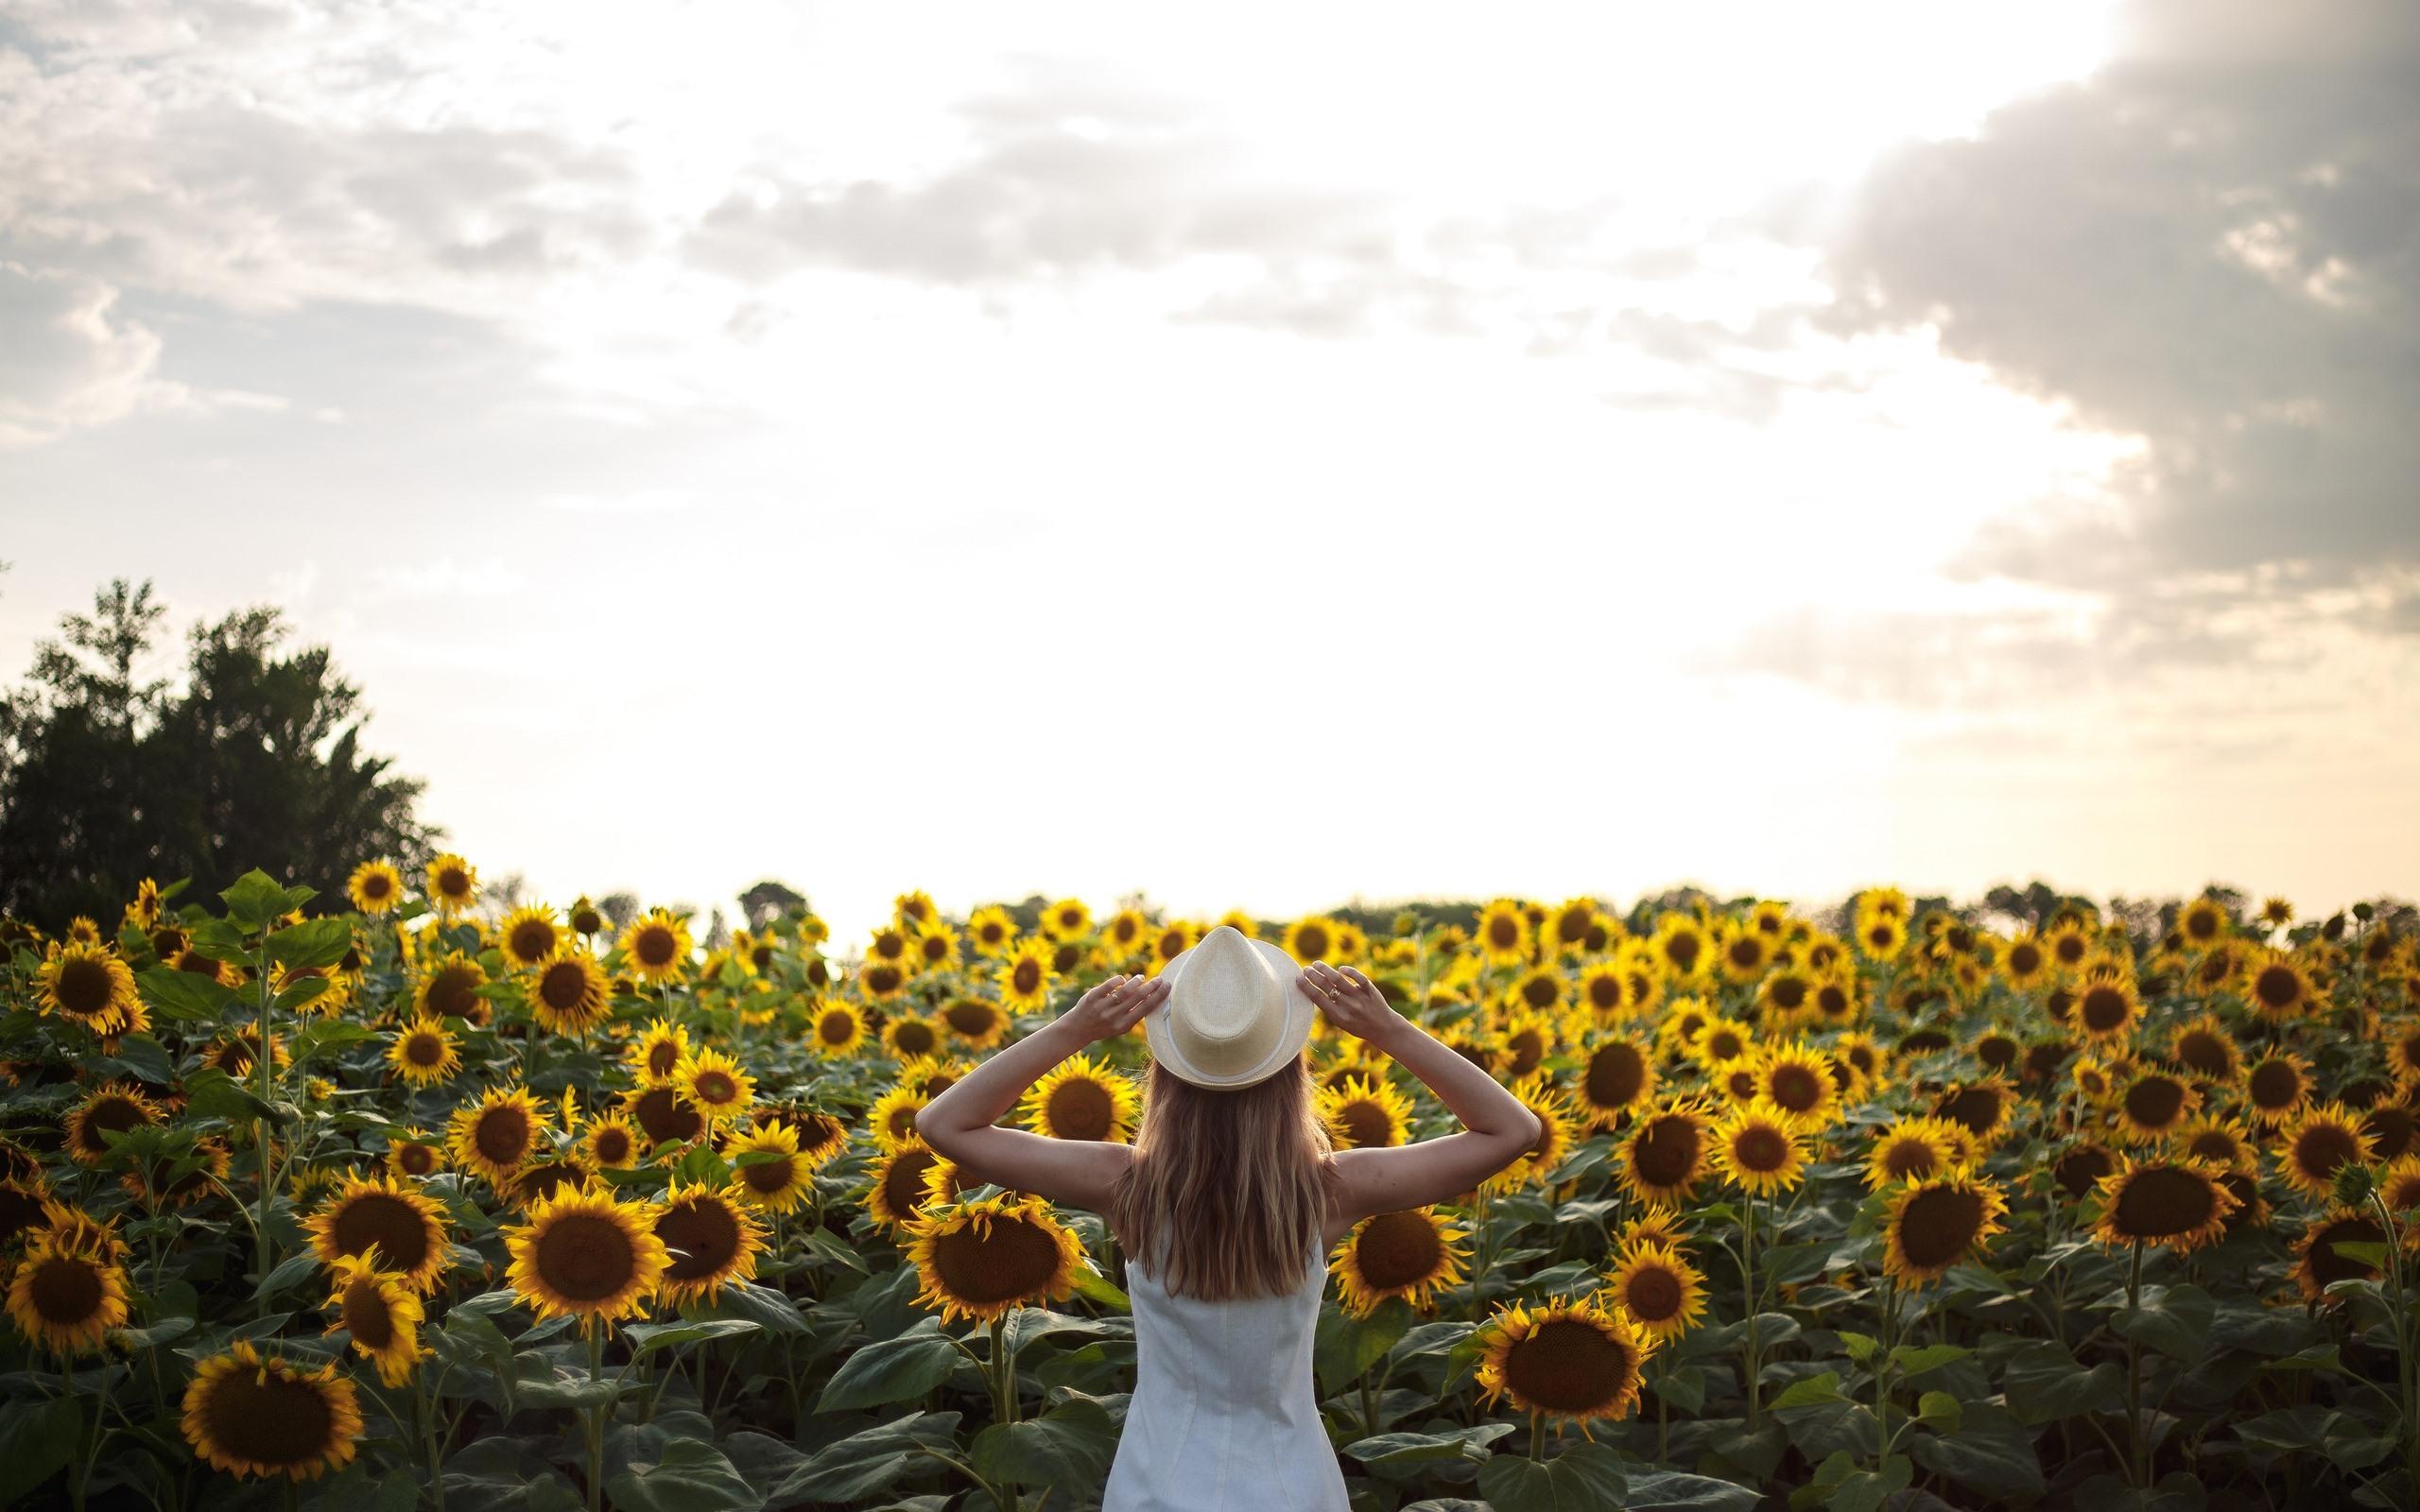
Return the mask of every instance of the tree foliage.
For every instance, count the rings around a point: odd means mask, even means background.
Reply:
[[[413,814],[423,782],[390,773],[390,760],[360,749],[361,691],[337,674],[326,646],[287,649],[288,627],[276,608],[251,607],[188,629],[182,679],[157,676],[164,614],[147,581],[136,587],[120,578],[96,593],[93,613],[62,616],[60,638],[40,644],[26,683],[0,696],[0,910],[55,930],[80,913],[110,926],[141,880],[192,878],[196,894],[208,897],[255,865],[286,885],[304,884],[336,895],[354,865],[381,856],[419,866],[438,835]]]

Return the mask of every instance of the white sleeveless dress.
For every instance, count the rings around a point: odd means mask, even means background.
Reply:
[[[1348,1512],[1345,1480],[1317,1407],[1312,1367],[1314,1330],[1327,1279],[1323,1248],[1314,1242],[1301,1284],[1287,1295],[1214,1302],[1167,1293],[1136,1263],[1126,1267],[1137,1350],[1136,1381],[1104,1491],[1101,1512]]]

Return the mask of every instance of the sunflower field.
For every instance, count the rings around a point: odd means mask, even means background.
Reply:
[[[2319,921],[2216,894],[2122,917],[2077,898],[2020,919],[1871,889],[1812,918],[1772,900],[1641,904],[1625,918],[1592,899],[1405,910],[1383,934],[1345,918],[1176,919],[1064,901],[946,917],[920,891],[855,949],[801,908],[704,948],[680,914],[483,904],[476,868],[452,853],[421,868],[364,865],[336,899],[252,872],[213,900],[146,882],[117,919],[77,919],[60,936],[0,920],[0,1505],[698,1512],[820,1507],[1015,1512],[1098,1504],[1134,1374],[1123,1262],[1097,1216],[963,1178],[917,1136],[915,1113],[957,1076],[1112,972],[1153,971],[1220,921],[1373,976],[1392,1002],[1542,1115],[1541,1142],[1458,1200],[1364,1220],[1336,1246],[1315,1351],[1316,1393],[1357,1507],[1382,1512],[1604,1508],[2260,1508],[2420,1505],[2420,971],[2410,907],[2366,904]],[[1452,1131],[1452,1116],[1377,1049],[1320,1023],[1305,1053],[1337,1146],[1392,1145]],[[1046,1137],[1128,1141],[1142,1116],[1140,1029],[1053,1069],[1012,1116]]]

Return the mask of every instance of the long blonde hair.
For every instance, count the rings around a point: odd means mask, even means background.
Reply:
[[[1291,1066],[1243,1089],[1201,1088],[1151,1063],[1132,1162],[1116,1180],[1103,1218],[1128,1256],[1168,1292],[1212,1300],[1282,1295],[1303,1285],[1308,1253],[1322,1232],[1337,1175],[1332,1137],[1316,1110],[1307,1061],[1299,1056]]]

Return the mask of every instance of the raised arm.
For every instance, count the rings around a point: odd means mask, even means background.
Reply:
[[[1050,1201],[1098,1211],[1132,1155],[1126,1145],[1052,1138],[994,1125],[1045,1073],[1098,1040],[1123,1034],[1167,999],[1167,981],[1120,976],[1104,980],[1053,1022],[989,1057],[919,1111],[914,1125],[928,1144],[976,1179],[1038,1194]]]
[[[1302,973],[1302,985],[1335,1025],[1382,1049],[1424,1082],[1465,1126],[1463,1131],[1402,1146],[1347,1149],[1335,1158],[1352,1219],[1419,1208],[1463,1194],[1520,1158],[1545,1135],[1541,1118],[1486,1072],[1434,1038],[1421,1025],[1396,1013],[1367,977],[1350,966],[1340,971],[1316,961]]]

